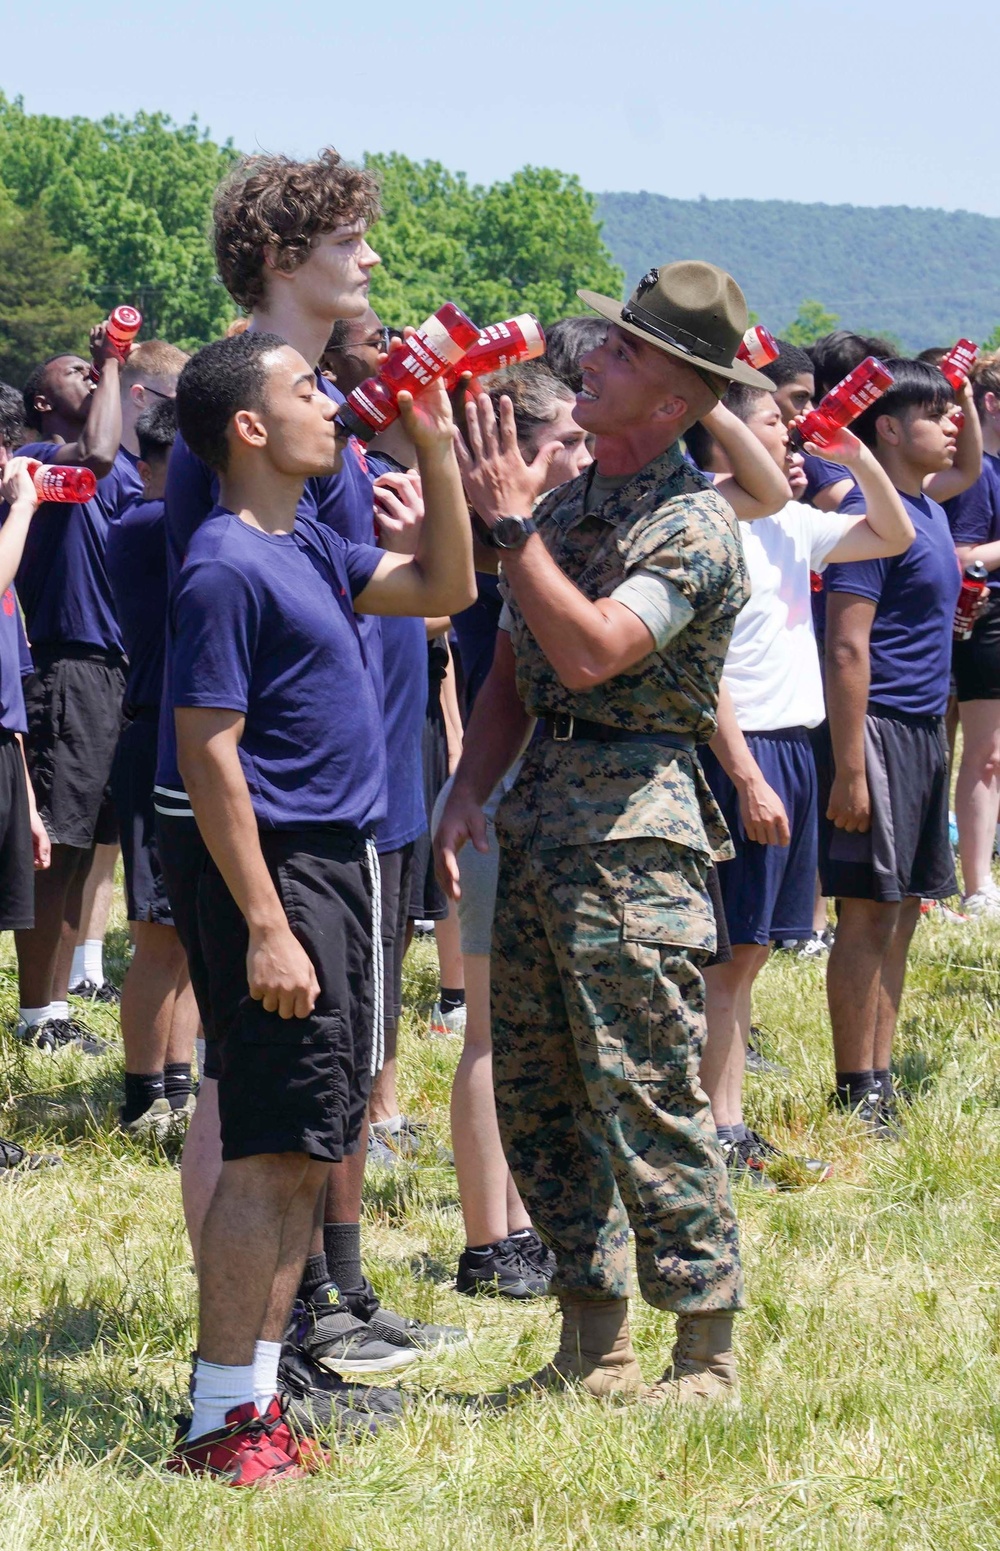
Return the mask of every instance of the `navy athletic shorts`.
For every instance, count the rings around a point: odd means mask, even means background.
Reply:
[[[818,838],[817,821],[817,777],[811,741],[806,729],[798,727],[769,732],[746,732],[746,742],[766,781],[782,800],[788,817],[791,838],[788,847],[764,845],[748,840],[741,821],[737,791],[710,749],[699,750],[706,776],[730,830],[737,857],[717,865],[730,941],[735,945],[748,944],[766,945],[772,941],[808,938],[812,933]]]

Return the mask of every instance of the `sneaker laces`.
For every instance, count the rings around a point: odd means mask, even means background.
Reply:
[[[759,1158],[777,1158],[783,1156],[779,1148],[755,1131],[748,1128],[745,1143]]]
[[[48,1019],[44,1026],[52,1040],[53,1047],[63,1047],[71,1045],[78,1045],[87,1053],[100,1054],[108,1048],[107,1042],[95,1035],[83,1025],[72,1019]]]

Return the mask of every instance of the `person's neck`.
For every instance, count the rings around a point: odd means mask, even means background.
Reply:
[[[134,410],[133,401],[129,398],[122,405],[122,429],[120,445],[135,457],[139,457],[139,447],[135,431],[135,425],[139,414]]]
[[[594,449],[597,475],[612,477],[632,475],[663,454],[673,445],[680,433],[676,428],[669,435],[655,428],[643,427],[616,434],[596,434]]]
[[[891,446],[882,444],[877,448],[877,458],[896,490],[913,498],[922,496],[925,472],[916,466],[897,449]]]
[[[335,319],[319,318],[304,311],[297,301],[292,287],[282,287],[276,294],[269,296],[254,309],[248,326],[251,331],[276,333],[301,354],[311,367],[315,368],[328,343]]]
[[[249,525],[269,534],[290,533],[294,530],[297,508],[306,482],[301,477],[285,475],[272,468],[262,468],[252,464],[248,467],[232,467],[219,476],[219,503]]]
[[[77,422],[73,422],[57,413],[49,413],[42,417],[41,440],[60,444],[76,440],[82,433],[85,423],[85,418]]]
[[[982,427],[984,453],[994,457],[1000,454],[1000,427],[995,426],[989,422],[985,422]]]

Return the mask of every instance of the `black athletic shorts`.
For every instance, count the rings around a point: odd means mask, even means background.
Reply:
[[[202,839],[185,793],[168,793],[156,788],[154,795],[157,846],[163,879],[174,925],[185,951],[190,976],[202,1024],[205,1041],[205,1060],[202,1076],[217,1079],[221,1068],[211,1017],[211,1007],[207,967],[198,930],[198,891],[201,877],[209,862],[209,853]]]
[[[119,735],[125,679],[121,655],[70,643],[54,649],[34,648],[35,671],[23,680],[29,730],[24,742],[38,810],[53,843],[88,849],[95,844],[113,844],[118,840],[117,822],[108,784]]]
[[[386,1032],[394,1031],[402,1010],[402,977],[413,876],[415,843],[411,842],[403,847],[379,854],[381,885],[381,935],[383,951],[383,1013]]]
[[[370,1089],[374,998],[371,900],[365,841],[358,833],[329,827],[260,832],[262,851],[291,928],[312,959],[320,986],[319,1002],[307,1018],[283,1019],[249,996],[247,982],[248,933],[245,921],[210,858],[198,886],[198,925],[208,973],[211,1024],[219,1043],[221,1067],[218,1083],[223,1159],[228,1160],[273,1153],[296,1152],[333,1163],[358,1149]]]
[[[157,708],[141,707],[127,717],[120,735],[111,775],[111,785],[121,843],[129,921],[174,925],[159,855],[156,833],[153,789],[156,769],[159,712]]]
[[[34,867],[28,798],[23,757],[14,733],[0,728],[0,930],[32,929],[34,925]]]
[[[825,817],[834,775],[830,738],[816,744],[820,824],[819,867],[824,896],[896,903],[908,897],[947,898],[958,890],[948,832],[948,750],[943,717],[916,717],[879,706],[870,706],[866,719],[865,740],[866,770],[871,808],[871,829],[865,834],[849,833],[836,827]]]
[[[1000,592],[994,591],[990,596],[985,609],[974,625],[971,637],[965,641],[953,641],[952,664],[958,702],[1000,699]]]

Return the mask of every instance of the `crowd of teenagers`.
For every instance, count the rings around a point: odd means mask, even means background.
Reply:
[[[384,1308],[365,1274],[360,1218],[365,1167],[402,1168],[430,1146],[397,1097],[403,960],[416,924],[434,923],[441,980],[427,1034],[463,1040],[450,1100],[453,1156],[467,1239],[456,1272],[459,1293],[516,1300],[557,1296],[563,1324],[552,1363],[475,1405],[498,1410],[543,1387],[637,1396],[649,1404],[724,1399],[737,1387],[732,1321],[744,1298],[732,1182],[768,1189],[827,1178],[823,1159],[788,1159],[743,1121],[744,1074],[776,1070],[752,1038],[753,983],[774,949],[825,960],[836,1079],[830,1102],[873,1143],[900,1137],[891,1054],[911,939],[922,914],[957,893],[949,820],[951,704],[964,734],[955,801],[965,901],[951,919],[1000,915],[991,867],[1000,798],[1000,357],[981,357],[956,391],[938,366],[944,348],[903,360],[887,342],[840,331],[804,350],[782,341],[762,372],[740,355],[747,305],[730,275],[694,259],[649,270],[627,303],[581,291],[587,311],[547,328],[545,356],[398,396],[391,424],[363,442],[344,400],[416,345],[369,306],[378,186],[328,150],[312,161],[251,157],[217,190],[215,262],[242,319],[193,356],[158,338],[123,344],[111,321],[92,330],[90,359],[57,353],[0,396],[3,520],[0,530],[0,927],[15,932],[20,1009],[13,1037],[45,1052],[103,1053],[86,1006],[118,1000],[100,956],[120,844],[133,953],[119,996],[125,1072],[119,1127],[134,1138],[184,1135],[180,1186],[200,1296],[191,1403],[167,1466],[243,1486],[325,1468],[330,1437],[393,1425],[405,1395],[376,1380],[466,1340],[465,1332]],[[868,356],[884,362],[892,385],[849,426],[803,442],[801,417]],[[677,1320],[663,1375],[646,1382],[628,1336],[631,1236],[642,1297]],[[38,466],[92,471],[90,498],[40,502]],[[972,629],[953,639],[963,571],[981,561],[986,577]],[[11,1174],[60,1164],[6,1141],[0,1159]]]

